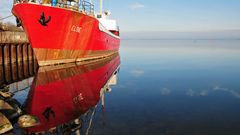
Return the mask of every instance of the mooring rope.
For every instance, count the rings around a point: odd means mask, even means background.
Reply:
[[[11,17],[14,15],[11,15],[1,18],[0,17],[0,21]]]

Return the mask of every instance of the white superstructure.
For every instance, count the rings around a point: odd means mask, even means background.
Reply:
[[[118,31],[119,29],[118,28],[117,21],[112,19],[109,19],[110,14],[107,10],[106,12],[102,14],[98,14],[97,17],[99,21],[107,30],[114,31]]]
[[[119,26],[118,28],[117,22],[116,20],[110,19],[111,12],[109,11],[103,11],[103,0],[100,0],[100,12],[96,14],[96,19],[97,17],[99,21],[107,30],[112,31],[119,31]]]

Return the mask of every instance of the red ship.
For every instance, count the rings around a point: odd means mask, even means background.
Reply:
[[[12,13],[16,16],[17,20],[17,24],[22,26],[28,37],[30,43],[34,51],[36,57],[40,66],[65,63],[88,60],[91,59],[97,59],[109,56],[117,52],[118,52],[120,44],[119,28],[115,20],[109,19],[110,13],[111,12],[107,11],[103,12],[102,7],[102,0],[100,2],[100,12],[95,14],[94,10],[94,6],[91,2],[80,0],[61,0],[61,2],[58,0],[42,0],[41,2],[34,0],[26,1],[28,0],[15,0],[12,10]]]
[[[39,69],[29,93],[28,96],[25,108],[26,113],[36,117],[40,120],[40,124],[36,126],[27,129],[27,133],[34,133],[38,132],[47,131],[53,128],[69,122],[80,117],[82,115],[89,111],[90,108],[95,108],[98,102],[101,100],[102,104],[105,102],[101,99],[106,91],[104,90],[110,89],[109,87],[114,84],[112,80],[114,80],[118,71],[120,63],[120,59],[119,55],[113,55],[98,62],[92,62],[85,64],[78,65],[69,63],[69,64],[54,66],[42,67]]]

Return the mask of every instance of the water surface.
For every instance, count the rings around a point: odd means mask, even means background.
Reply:
[[[111,86],[111,92],[104,93],[104,107],[100,91],[100,86],[94,91],[95,95],[99,95],[98,99],[90,100],[86,104],[92,103],[87,114],[81,111],[81,104],[74,109],[75,118],[81,118],[82,124],[79,129],[79,133],[91,135],[139,135],[143,134],[152,135],[240,135],[240,82],[240,41],[238,40],[122,40],[120,55],[121,59],[120,72],[118,72],[117,85]],[[16,94],[14,97],[20,104],[27,105],[29,100],[29,95],[33,85],[29,86],[29,82],[34,82],[36,76],[28,80],[28,88],[22,87],[26,89]],[[81,81],[81,91],[88,87],[97,83],[86,81]],[[65,93],[70,88],[74,88],[69,81],[64,83]],[[73,76],[81,72],[72,69],[67,72]],[[89,78],[87,74],[83,77],[87,80],[93,80],[93,76]],[[65,96],[59,96],[56,91],[54,99],[61,98]],[[60,72],[53,72],[51,76],[59,76]],[[64,130],[57,130],[56,134],[61,134]],[[16,89],[15,85],[11,84],[11,89]],[[102,67],[105,64],[100,64],[97,69]],[[115,69],[108,68],[104,69],[113,71]],[[74,95],[73,89],[68,91]],[[105,81],[109,79],[109,75],[104,79]],[[81,69],[84,73],[89,70]],[[62,88],[56,84],[55,88]],[[78,107],[80,108],[79,113],[76,112]],[[70,108],[63,105],[62,108]],[[77,132],[71,132],[71,134],[77,134]],[[38,75],[38,80],[42,78]],[[52,85],[51,89],[55,89]]]
[[[235,135],[240,134],[240,82],[240,41],[235,40],[129,40],[122,41],[121,56],[122,61],[118,84],[112,93],[108,95],[106,103],[108,104],[106,111],[107,115],[105,125],[100,124],[101,121],[97,121],[96,127],[93,133],[98,134],[142,134],[185,135],[222,135],[231,134]]]

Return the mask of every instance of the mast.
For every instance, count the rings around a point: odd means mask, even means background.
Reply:
[[[103,0],[100,0],[100,14],[104,13],[103,12]]]

